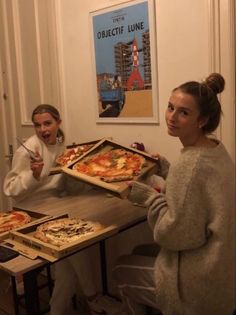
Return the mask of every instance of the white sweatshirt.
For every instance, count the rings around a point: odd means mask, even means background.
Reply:
[[[14,155],[12,163],[12,168],[6,176],[4,180],[3,190],[6,195],[13,198],[16,202],[30,198],[31,199],[42,193],[48,192],[51,190],[59,188],[61,175],[48,176],[51,168],[55,165],[55,160],[58,155],[63,152],[65,148],[64,144],[47,145],[39,139],[37,135],[34,135],[25,142],[26,147],[33,151],[38,151],[43,159],[44,164],[42,172],[40,178],[40,180],[36,180],[33,175],[32,171],[30,168],[30,158],[28,153],[21,145],[17,150]]]

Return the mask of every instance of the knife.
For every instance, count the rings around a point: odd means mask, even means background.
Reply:
[[[29,149],[17,138],[16,138],[20,145],[24,147],[23,148],[29,153],[30,158],[36,161],[40,161],[41,159],[41,157],[36,156],[36,155],[33,151]]]

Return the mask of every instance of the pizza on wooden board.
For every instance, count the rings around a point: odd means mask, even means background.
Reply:
[[[82,145],[79,145],[73,148],[67,149],[61,154],[57,157],[56,162],[57,164],[61,166],[65,166],[69,164],[73,161],[79,157],[91,148],[92,148],[94,144],[86,144]]]
[[[143,156],[133,152],[123,149],[113,149],[109,151],[95,155],[91,157],[87,157],[77,163],[73,166],[73,170],[93,177],[97,177],[105,182],[109,183],[127,180],[132,180],[136,176],[140,174],[142,169],[146,164],[146,160]]]
[[[102,225],[97,222],[88,221],[77,218],[60,218],[62,219],[57,219],[46,222],[38,226],[34,234],[34,237],[42,241],[53,245],[60,246],[76,241],[97,231],[101,229]]]
[[[29,214],[23,211],[18,211],[14,210],[12,211],[4,212],[0,212],[0,233],[6,232],[17,228],[22,226],[30,222],[31,222],[32,218],[29,215]]]

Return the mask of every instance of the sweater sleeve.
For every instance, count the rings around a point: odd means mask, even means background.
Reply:
[[[61,175],[48,176],[51,168],[54,165],[56,157],[64,150],[64,144],[46,145],[39,139],[37,135],[34,135],[28,139],[25,144],[29,149],[35,152],[38,151],[43,159],[43,168],[39,180],[36,180],[33,175],[32,171],[30,168],[30,160],[28,152],[21,146],[17,149],[14,155],[12,163],[12,168],[6,176],[4,182],[3,188],[6,195],[15,199],[15,201],[20,201],[26,198],[31,198],[43,192],[52,190],[56,189],[60,189],[61,179]]]
[[[28,153],[23,151],[22,149],[19,149],[15,152],[12,163],[12,168],[5,178],[4,181],[3,189],[6,196],[17,197],[22,197],[27,193],[28,193],[33,190],[38,185],[38,181],[34,178],[32,172],[30,168],[30,162],[29,158]]]
[[[150,186],[146,184],[140,182],[134,181],[132,185],[132,188],[128,198],[132,203],[137,204],[143,206],[147,206],[147,201],[152,195],[156,195],[157,192]]]
[[[145,203],[149,206],[148,217],[148,221],[151,228],[152,228],[155,241],[161,246],[170,250],[178,251],[182,250],[193,249],[202,246],[207,240],[207,216],[206,212],[207,206],[207,201],[204,195],[204,181],[202,178],[203,171],[199,169],[199,161],[196,159],[188,159],[179,163],[175,168],[171,169],[167,179],[167,186],[166,195],[162,194],[152,194]]]

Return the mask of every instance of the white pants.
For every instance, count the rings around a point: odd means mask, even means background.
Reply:
[[[133,315],[146,315],[146,306],[150,306],[157,309],[156,300],[156,288],[154,280],[154,264],[157,257],[138,255],[127,255],[119,257],[116,264],[115,268],[113,270],[113,275],[119,290],[122,300],[124,306],[124,310],[126,314]]]
[[[51,308],[50,315],[66,315],[70,314],[69,310],[71,309],[72,298],[76,292],[78,292],[82,290],[85,296],[91,296],[96,294],[96,290],[95,286],[93,282],[92,270],[87,250],[83,250],[56,263],[55,268],[55,284],[50,303]]]

